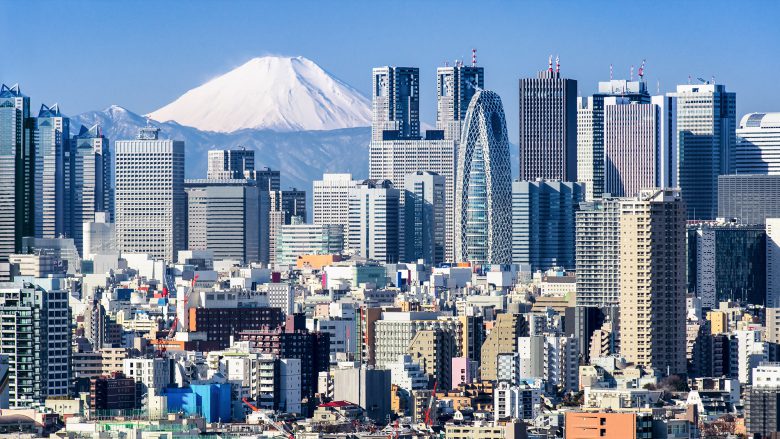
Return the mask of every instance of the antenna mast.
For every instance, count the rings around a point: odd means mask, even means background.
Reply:
[[[477,51],[476,48],[472,48],[472,67],[476,67],[477,65],[477,54],[476,56]]]

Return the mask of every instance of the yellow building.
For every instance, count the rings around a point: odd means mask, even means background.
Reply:
[[[725,312],[719,311],[709,311],[707,314],[707,319],[710,323],[710,330],[712,335],[722,334],[728,332],[728,316]]]

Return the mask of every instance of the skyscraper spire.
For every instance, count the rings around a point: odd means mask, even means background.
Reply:
[[[477,52],[476,48],[473,48],[472,51],[472,67],[476,67],[477,65],[477,57],[476,52]]]

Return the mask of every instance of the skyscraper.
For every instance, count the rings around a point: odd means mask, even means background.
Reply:
[[[208,160],[207,179],[254,179],[255,164],[254,163],[255,150],[247,150],[245,147],[240,149],[218,150],[212,150],[208,151]]]
[[[321,180],[317,180],[313,182],[313,224],[323,225],[324,224],[338,224],[343,225],[345,230],[348,226],[348,217],[349,207],[348,198],[350,189],[356,187],[359,182],[352,179],[352,174],[330,174],[326,173]]]
[[[620,200],[613,198],[604,198],[590,202],[581,203],[576,215],[576,261],[577,293],[576,302],[578,307],[603,307],[619,305],[620,293]]]
[[[537,78],[524,78],[519,80],[519,143],[520,165],[519,180],[529,181],[537,178],[577,182],[577,80],[561,78],[559,64],[554,71],[551,58],[549,68],[538,73]]]
[[[95,221],[95,213],[100,212],[106,213],[109,220],[113,219],[113,198],[111,169],[112,159],[109,147],[109,140],[103,135],[99,125],[95,125],[88,129],[83,125],[78,133],[71,140],[70,162],[71,186],[71,192],[68,196],[71,211],[70,220],[71,224],[66,227],[68,235],[73,237],[75,245],[84,258],[83,237],[83,224]]]
[[[399,205],[400,191],[388,180],[365,180],[355,188],[349,190],[349,211],[348,246],[359,255],[366,258],[389,263],[398,262],[399,258],[398,242],[399,230]]]
[[[667,374],[681,374],[686,372],[686,274],[685,257],[686,235],[686,211],[678,190],[653,189],[642,191],[637,198],[621,202],[620,231],[620,327],[621,355],[635,364]]]
[[[284,224],[287,225],[292,224],[292,218],[299,217],[305,223],[307,219],[306,200],[306,191],[295,188],[291,188],[282,191],[281,204],[281,208],[284,212]]]
[[[516,181],[512,183],[512,262],[518,264],[530,264],[532,271],[540,270],[545,271],[554,267],[561,267],[572,271],[575,267],[575,217],[578,205],[583,200],[585,188],[583,183],[537,180],[532,182],[524,181]]]
[[[377,141],[393,139],[418,139],[420,135],[419,108],[419,69],[415,67],[399,67],[385,66],[373,68],[372,119],[372,140]]]
[[[65,160],[66,151],[69,147],[69,119],[61,114],[58,105],[50,107],[42,104],[38,116],[35,120],[34,137],[35,160],[34,199],[35,236],[41,238],[56,238],[65,232],[65,193],[70,193],[69,180],[69,173],[66,175]]]
[[[35,231],[33,198],[34,174],[33,120],[30,116],[30,98],[22,94],[18,85],[9,87],[2,83],[0,87],[0,262],[6,262],[9,255],[21,249],[22,236],[34,236]]]
[[[766,308],[780,308],[780,218],[766,218],[766,251],[765,255],[766,259]]]
[[[424,171],[419,171],[405,176],[404,191],[404,225],[405,253],[403,261],[412,262],[422,259],[428,264],[436,265],[444,261],[446,243],[445,238],[445,178],[435,173]]]
[[[455,260],[483,264],[505,264],[511,262],[511,177],[509,144],[504,113],[501,99],[494,91],[480,90],[472,97],[463,127],[461,139],[459,143],[456,180],[454,236]]]
[[[780,175],[748,174],[733,174],[718,176],[718,218],[737,219],[743,224],[764,224],[767,218],[780,218]]]
[[[678,179],[682,197],[686,204],[689,219],[714,219],[717,214],[718,190],[718,175],[731,174],[736,137],[736,93],[728,92],[723,84],[704,84],[677,85],[677,127],[679,154]]]
[[[736,148],[733,172],[737,174],[763,174],[776,175],[780,174],[780,113],[750,113],[743,116],[736,131]]]
[[[650,103],[651,98],[646,89],[646,83],[642,81],[612,80],[598,83],[598,92],[588,98],[578,98],[577,109],[577,180],[586,183],[586,199],[591,200],[601,197],[604,192],[605,157],[604,152],[604,102],[607,97],[620,98],[621,102],[644,104]]]
[[[186,248],[186,195],[184,187],[185,142],[159,138],[159,129],[151,127],[141,128],[136,140],[121,140],[116,142],[116,159],[115,216],[117,247],[123,253],[145,253],[153,257],[173,262],[179,250]]]
[[[437,117],[436,128],[444,132],[444,139],[460,141],[461,128],[467,112],[468,106],[474,94],[480,89],[484,88],[484,67],[466,66],[458,62],[455,66],[437,67]]]

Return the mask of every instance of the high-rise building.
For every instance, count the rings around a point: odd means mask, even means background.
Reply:
[[[282,225],[276,239],[277,248],[275,254],[277,264],[288,265],[295,265],[299,257],[304,255],[319,254],[325,255],[330,254],[342,254],[344,246],[344,227],[340,224],[310,224],[298,223],[294,221],[292,225]]]
[[[349,213],[348,244],[350,249],[365,258],[391,263],[398,262],[399,258],[399,247],[398,243],[399,229],[399,207],[400,191],[388,180],[365,180],[356,187],[349,190]]]
[[[237,260],[247,264],[260,261],[260,248],[262,239],[260,235],[262,221],[264,216],[261,211],[260,192],[254,180],[238,179],[186,179],[184,186],[187,198],[188,250],[211,250],[215,260]]]
[[[257,182],[260,189],[267,192],[274,191],[278,191],[281,189],[280,182],[280,171],[271,169],[267,167],[262,168],[254,171],[254,177]]]
[[[619,275],[620,259],[620,200],[612,198],[604,198],[590,202],[581,203],[576,215],[575,238],[576,258],[577,306],[595,307],[618,306],[620,293]]]
[[[678,179],[681,194],[686,205],[689,219],[715,219],[717,214],[718,192],[718,176],[731,173],[733,166],[733,158],[736,141],[736,93],[727,92],[725,85],[704,83],[693,85],[677,85],[677,127],[679,154]]]
[[[519,80],[519,145],[520,165],[519,180],[531,181],[537,178],[577,182],[577,80],[561,78],[559,65],[554,71],[551,58],[549,68],[538,73],[537,78],[524,78]]]
[[[494,91],[480,90],[472,97],[463,127],[462,136],[458,148],[458,153],[456,181],[454,234],[455,260],[472,262],[480,264],[503,264],[511,262],[511,177],[509,143],[501,98]]]
[[[330,174],[326,173],[321,180],[313,181],[313,224],[321,225],[325,224],[342,225],[346,231],[348,226],[349,198],[349,190],[357,186],[359,181],[353,180],[351,174]]]
[[[255,164],[254,161],[254,150],[247,150],[245,147],[240,149],[222,150],[208,150],[208,158],[207,179],[254,179]]]
[[[681,374],[686,372],[686,302],[685,279],[686,211],[678,190],[667,189],[643,190],[637,198],[621,201],[620,232],[620,333],[621,353],[628,361],[665,374]]]
[[[607,81],[601,81],[598,85],[598,92],[588,98],[577,98],[577,135],[576,139],[577,159],[577,180],[586,183],[586,200],[592,200],[601,197],[604,192],[605,157],[604,152],[604,113],[605,99],[611,97],[632,103],[649,104],[651,99],[644,81],[622,80],[613,80]]]
[[[11,408],[28,408],[44,402],[48,397],[69,397],[70,374],[71,370],[70,355],[71,346],[69,295],[63,278],[55,278],[41,279],[41,284],[25,282],[0,282],[0,319],[4,322],[15,322],[12,326],[4,325],[0,331],[0,337],[3,347],[3,355],[7,357],[10,371],[8,388]]]
[[[292,224],[295,217],[305,223],[306,217],[306,192],[294,188],[286,190],[273,190],[269,192],[268,234],[269,250],[269,261],[274,263],[277,259],[276,253],[279,247],[277,240],[282,226]]]
[[[87,221],[82,224],[82,239],[81,258],[86,259],[91,259],[97,254],[115,253],[117,249],[116,246],[116,239],[115,224],[109,221],[107,212],[96,212],[92,221]]]
[[[764,224],[767,218],[780,218],[780,175],[744,174],[722,175],[718,177],[718,218],[735,219],[744,224]]]
[[[445,239],[446,211],[446,181],[444,177],[436,173],[424,171],[419,171],[405,176],[404,189],[404,228],[405,250],[404,261],[411,262],[421,259],[427,264],[437,265],[444,261],[446,243]]]
[[[687,229],[687,250],[688,291],[701,299],[702,307],[713,309],[722,301],[733,301],[764,306],[766,297],[766,233],[762,225],[748,225],[720,222],[691,224]]]
[[[79,134],[75,134],[71,140],[70,157],[71,190],[68,196],[70,208],[70,224],[66,226],[66,234],[73,237],[76,246],[83,258],[85,252],[84,248],[83,223],[94,222],[96,213],[103,212],[110,221],[113,217],[113,194],[111,169],[113,160],[109,148],[109,140],[103,134],[99,125],[95,125],[88,129],[82,125]]]
[[[186,195],[184,187],[184,173],[185,157],[184,142],[159,138],[159,129],[150,127],[141,129],[136,140],[121,140],[116,142],[115,224],[118,250],[127,253],[145,253],[155,258],[173,262],[178,251],[186,248],[186,230],[184,226],[186,219]]]
[[[516,264],[530,264],[532,271],[545,271],[554,267],[560,267],[572,271],[575,267],[575,221],[579,203],[583,201],[585,189],[584,183],[537,180],[535,181],[516,181],[512,183],[512,262]]]
[[[780,113],[750,113],[743,116],[736,131],[736,147],[733,172],[737,174],[761,174],[776,175],[780,174]]]
[[[34,236],[35,230],[33,198],[35,159],[34,155],[33,130],[34,119],[30,117],[30,98],[22,94],[18,85],[9,87],[2,83],[0,87],[0,262],[7,262],[9,255],[20,250],[23,236]]]
[[[780,308],[780,218],[767,218],[765,226],[766,234],[766,308]]]
[[[395,139],[419,139],[420,135],[419,106],[419,68],[413,67],[399,67],[385,66],[373,68],[372,119],[372,141],[377,141]]]
[[[484,380],[496,380],[498,371],[498,357],[502,354],[508,354],[517,352],[518,337],[525,336],[528,334],[528,330],[527,323],[523,315],[517,314],[502,313],[497,315],[493,328],[486,338],[481,349],[481,378]]]
[[[42,104],[38,116],[35,120],[34,133],[35,164],[34,197],[35,236],[41,238],[55,238],[64,233],[66,220],[65,198],[66,192],[70,194],[69,176],[66,172],[65,161],[66,150],[69,150],[69,119],[60,112],[58,105],[50,107]]]
[[[444,132],[444,139],[460,141],[462,125],[466,115],[469,103],[476,92],[484,87],[484,68],[475,65],[467,66],[457,62],[455,66],[437,67],[437,119],[436,128]]]
[[[753,383],[745,392],[745,426],[749,437],[771,437],[780,431],[780,367],[776,363],[760,364],[753,372]]]
[[[408,354],[413,340],[418,333],[422,331],[440,332],[446,333],[453,337],[456,344],[454,348],[455,356],[459,356],[462,350],[461,341],[459,335],[461,331],[461,322],[454,318],[440,318],[435,312],[384,312],[381,320],[375,321],[375,359],[377,368],[383,368],[397,361],[399,356]]]
[[[305,223],[307,219],[306,198],[306,191],[295,188],[292,188],[281,191],[281,208],[284,213],[284,224],[287,225],[292,224],[293,218],[298,217]]]

